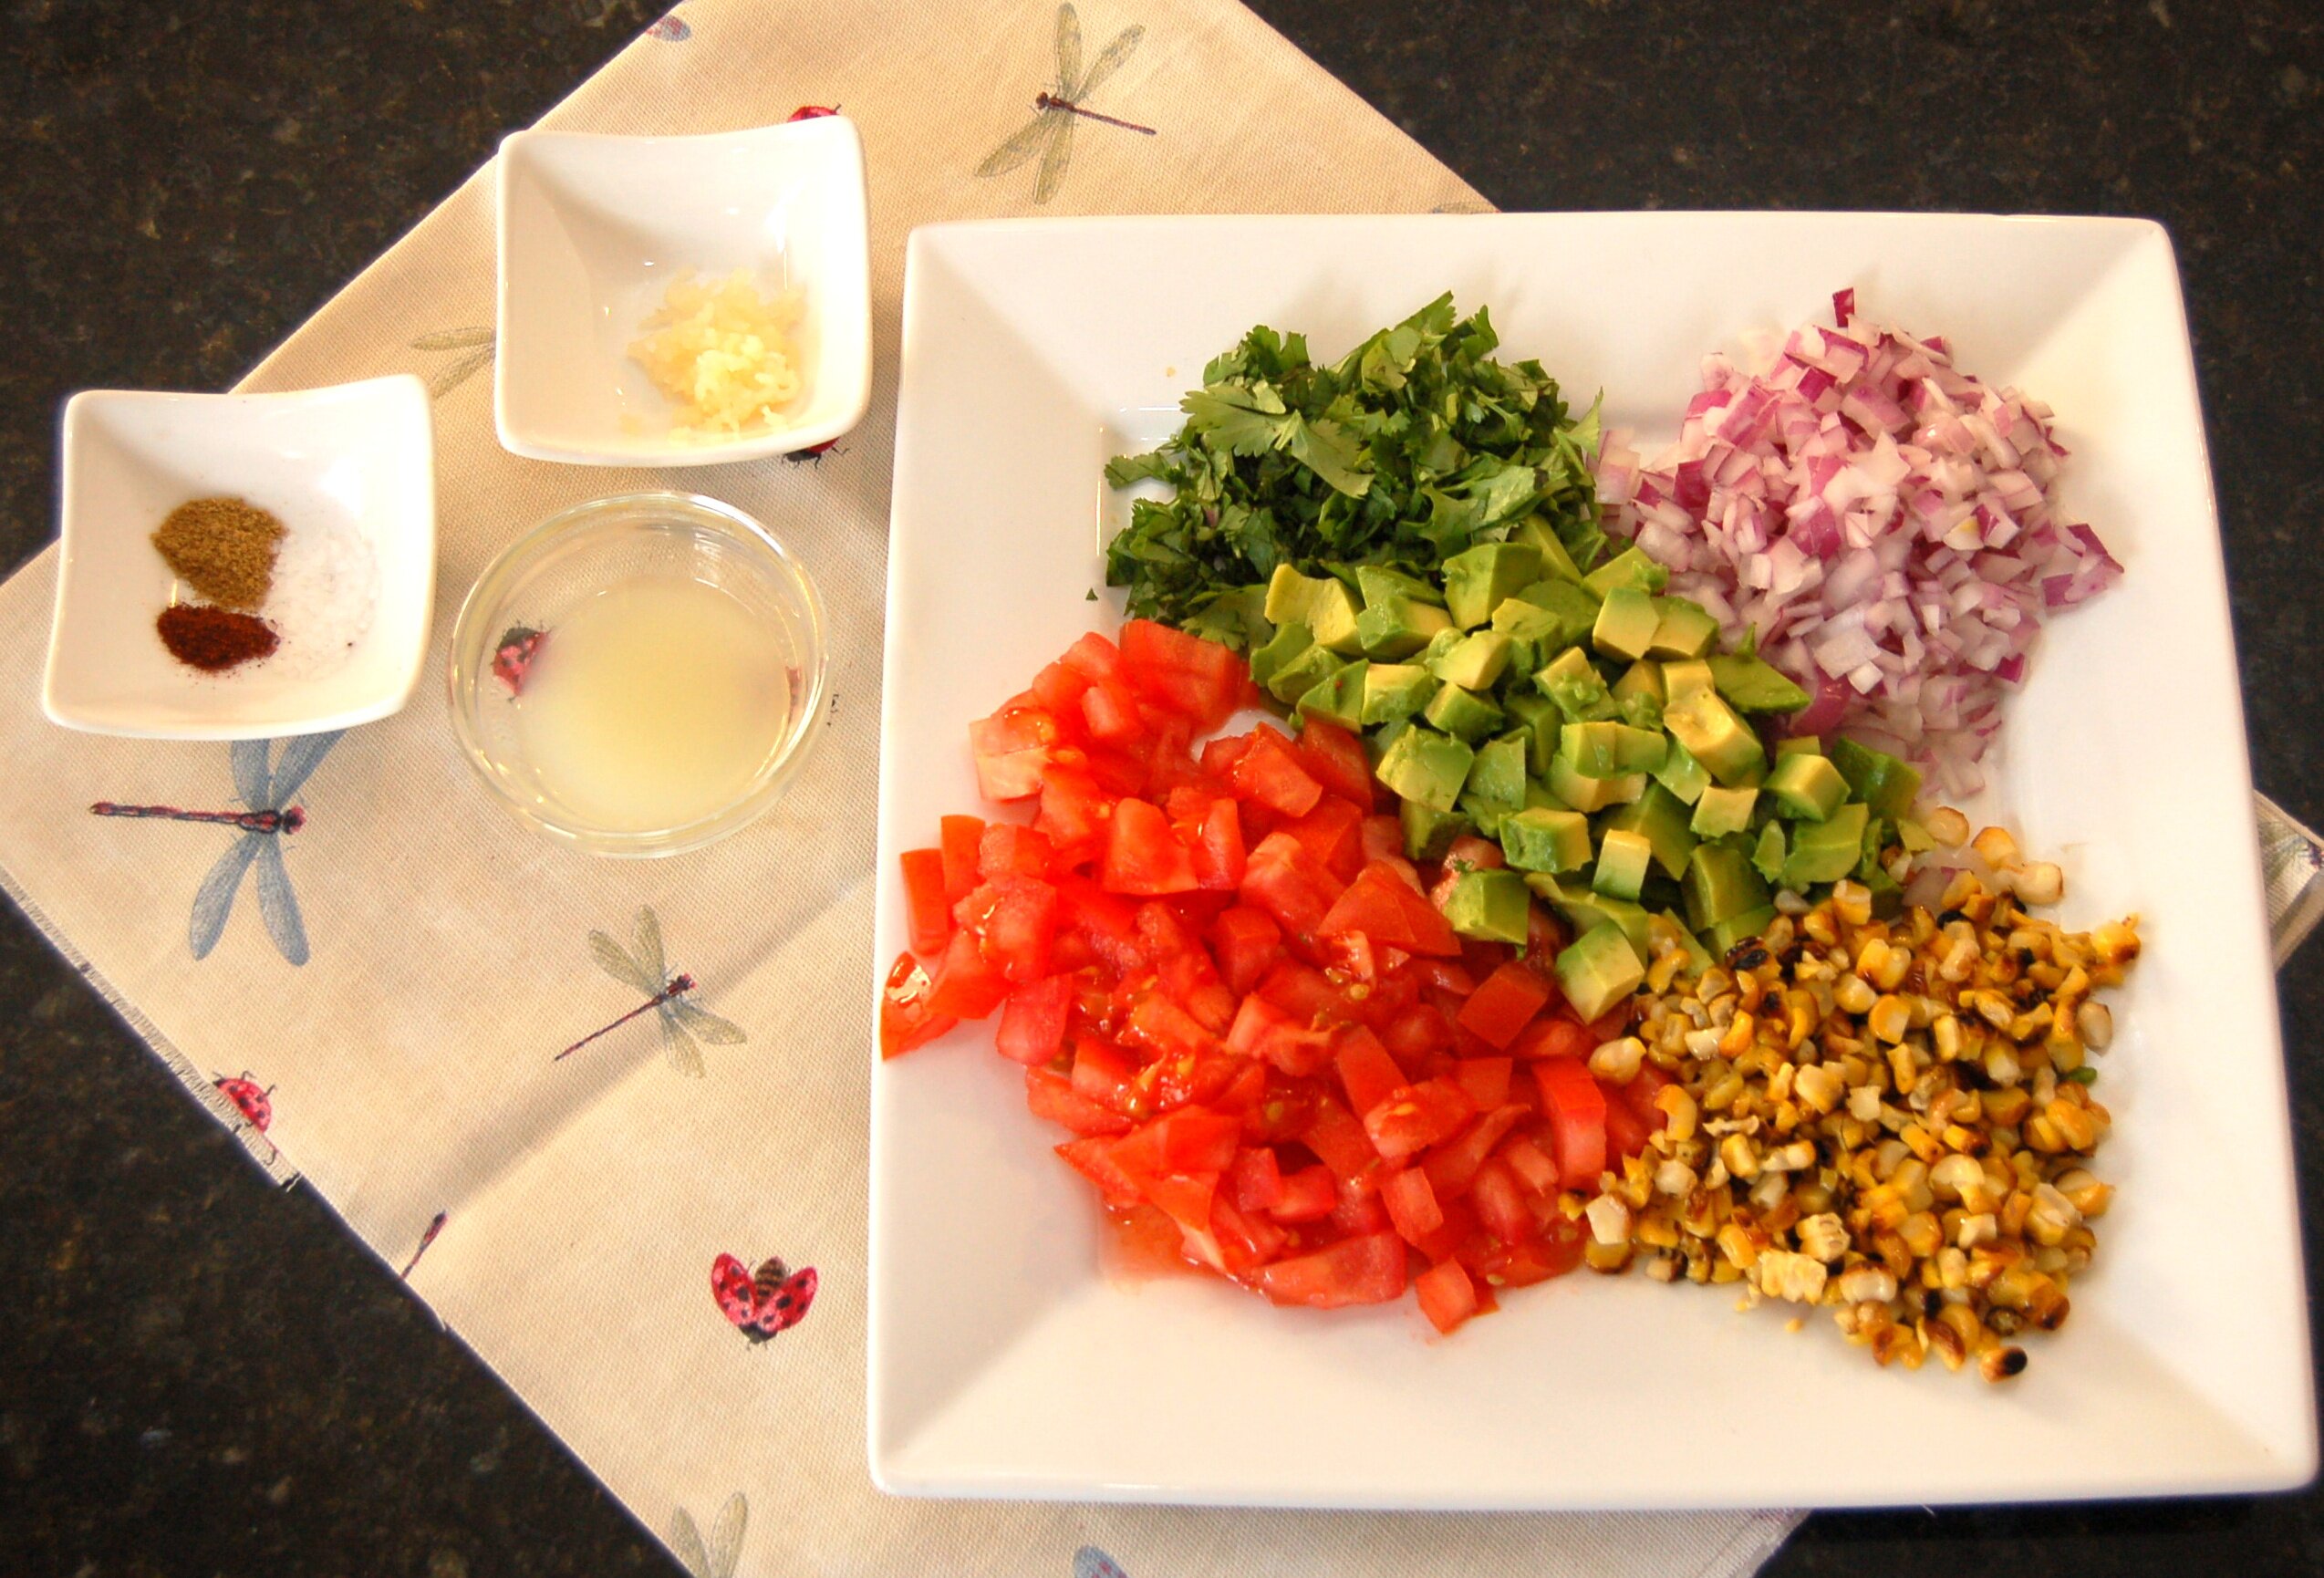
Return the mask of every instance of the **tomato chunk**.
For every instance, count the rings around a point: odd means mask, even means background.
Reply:
[[[1460,940],[1437,908],[1403,879],[1388,862],[1375,861],[1364,867],[1313,928],[1319,937],[1362,931],[1377,943],[1413,953],[1452,959],[1461,953]]]
[[[1535,1063],[1533,1069],[1545,1110],[1551,1121],[1561,1179],[1566,1189],[1583,1189],[1593,1186],[1607,1162],[1606,1105],[1602,1090],[1580,1060],[1561,1056]]]
[[[1522,962],[1512,960],[1495,970],[1466,1002],[1455,1023],[1496,1048],[1507,1048],[1549,1001],[1552,991],[1546,981]]]
[[[1477,1290],[1467,1270],[1456,1260],[1444,1260],[1415,1278],[1415,1289],[1423,1313],[1439,1333],[1448,1334],[1478,1311]]]
[[[1380,1156],[1392,1160],[1410,1156],[1453,1135],[1476,1112],[1476,1105],[1459,1086],[1447,1079],[1429,1079],[1394,1091],[1364,1112],[1364,1126]]]
[[[1075,983],[1071,976],[1061,974],[1019,986],[1007,996],[996,1036],[997,1048],[1004,1057],[1029,1066],[1045,1064],[1062,1052],[1071,1011]]]
[[[1176,837],[1162,809],[1143,799],[1124,798],[1114,808],[1100,877],[1101,886],[1112,892],[1137,895],[1162,895],[1189,892],[1199,887],[1192,852]]]
[[[1402,1295],[1406,1282],[1406,1244],[1391,1230],[1348,1239],[1311,1253],[1281,1259],[1260,1271],[1260,1289],[1275,1303],[1325,1308],[1393,1301]]]
[[[915,952],[931,954],[942,951],[951,929],[950,906],[945,896],[944,858],[939,849],[905,850],[898,857],[906,891],[909,942]]]
[[[907,951],[895,960],[883,989],[879,1016],[879,1035],[883,1058],[892,1058],[948,1033],[958,1023],[957,1018],[935,1012],[929,1003],[933,985],[926,971],[912,954]]]

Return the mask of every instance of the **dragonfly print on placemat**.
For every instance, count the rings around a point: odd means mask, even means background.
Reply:
[[[670,972],[666,969],[661,929],[652,908],[641,907],[634,919],[631,949],[625,949],[604,930],[591,930],[587,940],[592,958],[603,971],[644,994],[648,1001],[555,1054],[558,1062],[649,1012],[656,1014],[670,1064],[682,1074],[698,1078],[706,1073],[699,1042],[715,1045],[739,1044],[748,1040],[742,1028],[686,999],[699,985],[690,974]]]
[[[453,359],[437,367],[426,379],[426,389],[431,400],[446,396],[493,360],[496,338],[494,327],[482,326],[459,327],[423,334],[408,342],[410,348],[431,354],[460,352]]]
[[[333,732],[293,738],[270,765],[272,741],[235,741],[229,749],[233,780],[242,812],[186,810],[168,805],[126,805],[102,801],[91,805],[91,813],[101,816],[161,820],[222,825],[238,829],[241,835],[217,860],[196,890],[189,929],[189,941],[195,960],[206,959],[223,933],[244,874],[255,864],[258,903],[265,928],[284,959],[294,965],[305,965],[310,954],[308,939],[283,856],[281,840],[306,826],[306,814],[291,801],[344,732]]]
[[[1073,1566],[1073,1578],[1126,1578],[1126,1573],[1105,1552],[1095,1546],[1084,1545],[1076,1552]]]
[[[683,1507],[674,1510],[668,1540],[669,1548],[691,1578],[734,1578],[748,1520],[747,1500],[740,1490],[730,1496],[714,1517],[707,1540],[690,1513]]]
[[[1086,101],[1136,51],[1146,32],[1142,25],[1126,26],[1092,61],[1084,73],[1081,67],[1083,42],[1076,9],[1070,2],[1058,7],[1055,32],[1056,78],[1054,88],[1038,94],[1033,101],[1034,119],[994,149],[974,171],[978,178],[992,178],[1012,171],[1038,156],[1041,160],[1032,195],[1036,204],[1046,204],[1061,186],[1070,163],[1076,119],[1085,119],[1124,130],[1152,137],[1156,129],[1102,114],[1086,107]]]

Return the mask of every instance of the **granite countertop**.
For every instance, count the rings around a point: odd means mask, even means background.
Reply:
[[[2308,588],[2323,513],[2324,15],[2292,0],[1998,5],[1987,0],[1775,0],[1723,8],[1605,0],[1259,0],[1259,12],[1504,208],[1849,207],[2142,214],[2170,225],[2184,274],[2216,472],[2257,783],[2305,820],[2324,821],[2324,618]],[[667,1573],[658,1547],[303,1187],[277,1193],[19,916],[0,909],[0,1571],[35,1574]],[[0,363],[0,561],[13,568],[51,536],[56,410],[84,385],[202,389],[227,385],[488,156],[499,136],[544,112],[654,16],[636,0],[280,6],[246,0],[16,0],[0,40],[0,213],[12,344]],[[2324,1571],[2324,1492],[2257,1500],[1816,1516],[1767,1571],[1774,1574]],[[2324,1201],[2324,943],[2282,976],[2313,1290]],[[1913,1451],[1868,1429],[1866,1450]]]

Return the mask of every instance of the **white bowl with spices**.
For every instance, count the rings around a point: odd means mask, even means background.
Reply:
[[[503,447],[524,457],[576,463],[642,467],[719,464],[815,449],[852,429],[868,408],[872,368],[867,211],[861,137],[845,116],[820,113],[778,125],[702,136],[640,137],[526,130],[503,140],[498,161],[498,331],[494,371],[494,426]]]
[[[431,415],[421,382],[404,375],[313,389],[257,395],[88,389],[71,398],[63,420],[59,577],[41,702],[52,722],[86,732],[173,740],[275,738],[348,727],[390,715],[403,707],[419,678],[433,613],[436,524]],[[174,565],[154,540],[173,514]]]

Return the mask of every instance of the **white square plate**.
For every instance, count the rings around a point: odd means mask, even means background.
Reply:
[[[852,120],[835,115],[704,137],[644,137],[525,130],[503,140],[498,168],[498,327],[494,410],[498,439],[512,453],[573,463],[638,466],[700,465],[749,460],[810,448],[839,437],[858,422],[868,404],[871,373],[867,208],[862,141]],[[715,442],[672,438],[671,407],[628,350],[674,278],[690,271],[710,278],[749,269],[765,287],[798,287],[804,314],[794,333],[806,389],[782,428]]]
[[[420,380],[406,374],[328,388],[263,395],[88,390],[69,400],[63,423],[61,566],[42,697],[46,715],[57,723],[94,732],[182,739],[271,738],[347,727],[393,714],[407,702],[419,676],[433,617],[436,526],[430,407]],[[155,633],[154,620],[179,586],[149,538],[171,511],[192,498],[236,494],[274,514],[290,531],[348,533],[369,545],[378,576],[372,623],[342,661],[288,661],[296,632],[286,630],[283,654],[223,675],[201,674],[172,659]]]
[[[1434,1339],[1411,1303],[1334,1313],[1278,1309],[1213,1280],[1108,1281],[1095,1209],[977,1025],[873,1074],[869,1455],[877,1481],[899,1493],[1356,1507],[1516,1509],[1917,1503],[2261,1490],[2298,1485],[2317,1468],[2315,1424],[2284,1078],[2221,556],[2183,307],[2166,235],[2144,222],[1836,214],[1580,214],[1028,222],[920,230],[908,254],[887,621],[877,959],[906,946],[897,852],[934,842],[939,815],[979,806],[963,733],[1079,634],[1119,620],[1103,588],[1102,538],[1125,514],[1099,467],[1174,429],[1179,395],[1253,323],[1304,331],[1323,360],[1450,287],[1462,309],[1489,306],[1508,357],[1538,357],[1579,403],[1603,388],[1609,421],[1667,438],[1709,349],[1827,313],[1834,287],[1854,285],[1866,315],[1949,336],[1965,368],[2051,401],[2071,450],[2064,496],[2128,566],[2124,584],[2051,627],[2009,719],[1996,794],[2028,845],[2065,864],[2070,924],[2139,911],[2148,950],[2122,994],[2101,1088],[2118,1122],[2099,1169],[2121,1189],[2064,1332],[2031,1342],[2028,1375],[2003,1388],[1966,1375],[1879,1369],[1818,1311],[1792,1335],[1782,1304],[1738,1314],[1733,1292],[1578,1273],[1517,1294],[1449,1339]]]

